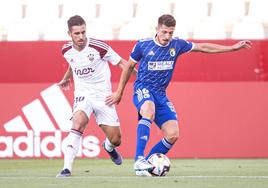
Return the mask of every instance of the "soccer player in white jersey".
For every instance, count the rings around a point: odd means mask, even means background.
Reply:
[[[97,123],[106,135],[106,139],[102,145],[105,150],[110,156],[112,160],[116,165],[120,165],[122,162],[122,157],[115,148],[121,144],[121,132],[118,117],[114,105],[106,105],[105,103],[106,97],[112,93],[111,89],[110,72],[108,62],[114,65],[118,65],[123,69],[126,62],[109,46],[105,43],[98,40],[86,37],[86,24],[82,17],[77,15],[72,17],[68,21],[68,33],[72,40],[73,41],[63,46],[62,53],[69,65],[69,67],[62,80],[57,84],[64,89],[69,88],[71,75],[73,77],[75,89],[74,94],[74,98],[73,115],[72,119],[73,123],[72,128],[68,135],[68,142],[67,147],[64,152],[64,167],[57,177],[66,177],[71,175],[73,162],[77,154],[79,148],[82,135],[88,123],[88,122],[91,115],[93,112]]]
[[[182,54],[188,52],[195,52],[214,53],[229,52],[251,47],[251,42],[246,40],[242,41],[230,46],[221,45],[209,43],[195,43],[172,37],[176,26],[176,21],[172,15],[163,15],[158,19],[157,32],[153,38],[139,40],[131,53],[127,71],[123,70],[118,89],[115,93],[108,98],[108,104],[118,103],[121,99],[125,85],[129,79],[130,73],[135,66],[139,61],[138,73],[137,78],[134,84],[134,91],[133,100],[139,115],[139,119],[137,129],[137,135],[136,152],[134,168],[136,175],[141,176],[151,176],[149,172],[152,167],[146,160],[152,153],[161,153],[166,154],[172,147],[179,137],[179,132],[177,115],[174,107],[166,95],[166,89],[172,77],[173,71],[177,62],[177,58]],[[147,156],[144,156],[144,151],[150,135],[150,127],[153,121],[163,133],[163,137],[151,150]]]

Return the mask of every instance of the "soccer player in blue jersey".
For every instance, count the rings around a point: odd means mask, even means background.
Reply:
[[[106,103],[109,104],[119,103],[121,99],[125,85],[129,79],[131,73],[137,63],[139,62],[138,72],[136,80],[134,84],[134,90],[133,101],[138,112],[139,118],[137,129],[137,133],[136,152],[134,168],[137,176],[151,176],[149,172],[152,167],[146,160],[152,153],[161,153],[166,154],[172,147],[179,137],[179,132],[177,115],[174,107],[166,95],[166,89],[170,82],[178,57],[182,54],[188,52],[194,52],[217,53],[235,51],[244,48],[250,48],[252,44],[249,40],[241,41],[233,45],[229,46],[207,43],[195,43],[172,37],[176,26],[176,21],[172,15],[163,15],[158,19],[157,34],[152,38],[139,40],[131,53],[129,62],[126,69],[122,73],[117,91],[115,92],[106,99]],[[150,136],[150,127],[153,121],[161,129],[164,137],[154,146],[146,157],[144,155],[145,148]]]

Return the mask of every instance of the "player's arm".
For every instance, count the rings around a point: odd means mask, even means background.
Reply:
[[[64,89],[68,90],[70,87],[70,80],[72,76],[72,70],[70,66],[69,66],[65,74],[64,75],[63,79],[57,84],[59,86]]]
[[[127,63],[128,63],[125,59],[121,59],[119,63],[118,64],[119,67],[123,70]],[[137,71],[138,72],[136,68],[134,67],[133,71],[132,72],[133,75],[137,75]]]
[[[106,105],[119,104],[119,102],[120,102],[126,85],[130,77],[132,72],[134,71],[136,63],[131,60],[130,60],[123,65],[125,66],[122,66],[122,71],[118,87],[116,91],[117,92],[112,93],[111,95],[106,97]]]
[[[239,50],[243,48],[250,49],[252,45],[251,41],[245,40],[237,42],[233,45],[228,46],[224,45],[222,45],[211,43],[194,43],[194,46],[192,50],[194,52],[214,53],[218,53],[229,52]]]

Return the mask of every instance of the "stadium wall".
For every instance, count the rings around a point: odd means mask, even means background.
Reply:
[[[268,41],[254,41],[253,49],[249,51],[245,50],[227,54],[210,55],[197,53],[183,55],[178,63],[173,80],[168,89],[168,93],[178,113],[180,129],[180,138],[169,154],[173,158],[268,158],[268,126],[267,112],[268,108],[268,85],[265,70],[268,63]],[[61,55],[60,48],[64,42],[1,42],[0,47],[0,60],[2,67],[0,71],[0,103],[2,107],[0,114],[0,158],[62,158],[62,148],[66,142],[65,138],[71,125],[71,108],[73,99],[72,94],[73,87],[70,91],[62,91],[54,84],[61,79],[67,67]],[[122,102],[117,107],[123,134],[120,150],[125,158],[133,158],[135,150],[135,135],[137,119],[137,115],[132,102],[132,81],[127,86]],[[98,158],[108,157],[100,147],[104,136],[92,117],[83,138],[79,157]],[[107,41],[122,57],[127,58],[135,42],[127,41]],[[147,149],[160,139],[161,133],[153,124],[151,138]],[[112,67],[113,77],[113,87],[116,88],[120,72],[117,68]],[[232,43],[236,41],[215,41],[219,43]]]

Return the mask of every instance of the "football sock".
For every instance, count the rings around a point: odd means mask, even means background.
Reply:
[[[64,153],[64,169],[66,168],[72,171],[72,168],[73,162],[78,152],[80,146],[80,142],[82,135],[82,133],[72,128],[69,134],[67,139],[68,141],[67,147]]]
[[[152,123],[153,122],[146,118],[143,118],[139,120],[137,130],[137,135],[136,150],[135,161],[142,157],[144,157],[144,151],[147,143],[149,139],[150,133],[150,126]]]
[[[158,142],[151,150],[147,157],[145,158],[148,159],[152,154],[156,153],[160,153],[165,154],[170,150],[173,145],[173,144],[170,143],[164,138]]]
[[[113,150],[115,146],[110,142],[108,138],[106,138],[104,145],[105,149],[109,152],[113,152],[111,151]]]

